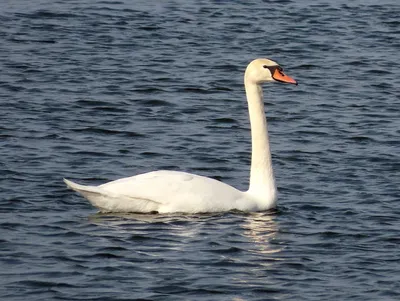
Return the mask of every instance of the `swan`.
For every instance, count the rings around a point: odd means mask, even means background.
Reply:
[[[267,125],[264,108],[262,84],[268,82],[283,82],[297,85],[296,81],[284,73],[282,67],[270,59],[262,58],[254,60],[247,66],[244,77],[244,82],[248,105],[251,129],[252,148],[249,190],[241,191],[229,185],[211,178],[179,171],[159,170],[120,179],[97,186],[86,186],[78,184],[66,179],[64,181],[68,187],[79,193],[102,212],[176,213],[197,213],[229,211],[234,209],[247,212],[267,210],[276,207],[277,191],[273,172]]]

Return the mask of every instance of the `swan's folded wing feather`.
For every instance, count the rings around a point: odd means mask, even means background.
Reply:
[[[182,187],[183,177],[177,172],[158,171],[156,172],[151,172],[117,180],[100,185],[99,188],[114,194],[127,196],[133,198],[138,198],[151,200],[159,204],[165,204],[168,200],[168,196],[177,193]]]
[[[98,186],[103,190],[107,191],[115,195],[127,196],[135,200],[138,199],[151,200],[159,205],[156,211],[163,212],[206,212],[228,210],[235,206],[235,200],[242,196],[241,192],[234,188],[226,184],[210,178],[183,172],[169,171],[156,171],[121,179]]]

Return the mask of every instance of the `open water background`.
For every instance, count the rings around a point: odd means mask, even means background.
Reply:
[[[396,0],[356,1],[95,1],[5,0],[0,5],[0,300],[376,300],[400,300],[400,3]],[[207,215],[100,215],[82,198],[67,189],[61,179],[67,177],[88,184],[96,184],[156,169],[182,170],[216,178],[242,189],[247,189],[250,158],[249,122],[243,86],[243,72],[248,62],[257,57],[268,57],[277,61],[300,83],[298,87],[279,84],[265,86],[266,106],[275,172],[279,190],[279,208],[274,211],[248,214],[235,212]]]

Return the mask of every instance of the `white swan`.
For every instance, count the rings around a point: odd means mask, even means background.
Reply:
[[[282,68],[274,61],[267,59],[256,59],[249,64],[245,72],[244,81],[248,104],[251,128],[252,148],[250,183],[248,191],[242,192],[231,186],[213,179],[198,175],[175,171],[155,171],[117,180],[98,186],[83,186],[65,179],[65,183],[72,189],[78,192],[86,198],[96,207],[105,212],[154,212],[165,213],[180,212],[191,213],[228,211],[234,209],[245,211],[260,211],[272,208],[276,205],[277,192],[273,172],[267,127],[263,102],[262,83],[276,81],[297,84],[294,79],[284,74]]]

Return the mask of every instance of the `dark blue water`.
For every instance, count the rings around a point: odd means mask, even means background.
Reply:
[[[400,300],[400,3],[396,0],[368,1],[70,1],[31,1],[13,0],[0,3],[0,300],[371,300]],[[300,83],[298,87],[278,84],[265,86],[266,105],[279,197],[277,210],[250,214],[235,212],[207,215],[101,215],[85,200],[66,188],[61,178],[67,177],[86,184],[99,184],[119,178],[157,169],[181,170],[216,178],[244,190],[248,184],[250,157],[249,121],[243,86],[243,72],[248,62],[257,57],[268,57],[278,62]]]

